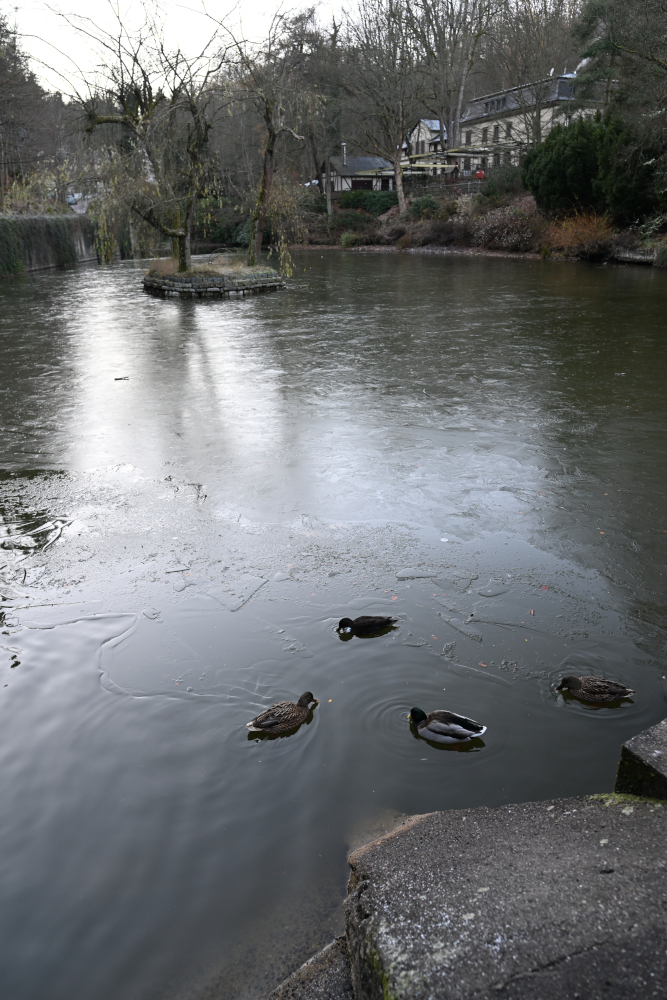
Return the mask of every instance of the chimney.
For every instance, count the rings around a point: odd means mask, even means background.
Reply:
[[[346,155],[346,142],[342,142],[343,156],[343,165],[345,166],[347,162]]]

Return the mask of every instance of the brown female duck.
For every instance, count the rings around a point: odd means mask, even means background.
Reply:
[[[308,715],[311,701],[318,705],[311,692],[307,691],[302,694],[296,703],[285,701],[278,702],[271,706],[245,725],[252,732],[281,733],[292,729],[302,724]]]

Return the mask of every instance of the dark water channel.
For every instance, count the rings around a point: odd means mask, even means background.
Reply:
[[[665,454],[667,275],[647,269],[500,259],[311,252],[298,256],[289,292],[225,303],[159,301],[141,293],[139,272],[130,263],[40,274],[0,284],[0,787],[0,981],[11,1000],[150,1000],[259,997],[341,929],[348,850],[406,813],[611,790],[621,741],[666,715],[664,582],[667,529]],[[411,706],[451,708],[488,725],[481,746],[440,749],[415,739],[406,717]],[[310,689],[320,701],[308,723],[289,739],[253,740],[243,725],[264,706]],[[614,677],[637,689],[634,699],[600,710],[557,695],[553,686],[564,671]],[[400,628],[382,638],[341,641],[333,626],[352,611],[397,613]]]

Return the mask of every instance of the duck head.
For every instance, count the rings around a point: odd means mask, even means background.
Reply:
[[[352,630],[354,627],[354,622],[349,617],[345,617],[340,620],[338,627],[339,630]]]
[[[560,683],[556,689],[560,691],[565,690],[575,691],[581,686],[580,678],[570,675],[562,678]]]
[[[302,694],[299,698],[297,703],[299,706],[307,708],[311,702],[318,704],[318,701],[316,700],[311,692],[307,691]]]
[[[427,716],[424,711],[415,707],[411,709],[409,717],[416,727],[421,723],[426,720]]]

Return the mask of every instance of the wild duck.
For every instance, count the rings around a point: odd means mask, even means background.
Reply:
[[[428,714],[416,707],[411,709],[410,718],[415,725],[419,736],[427,740],[448,744],[464,742],[482,735],[486,731],[486,727],[470,719],[445,710],[437,710]]]
[[[397,619],[389,616],[382,616],[362,615],[353,620],[347,617],[340,620],[338,629],[342,631],[348,631],[360,635],[365,635],[376,634],[396,624]]]
[[[296,703],[285,701],[278,702],[271,706],[252,720],[246,724],[246,728],[254,732],[276,733],[285,732],[298,726],[303,723],[308,715],[311,701],[318,705],[311,692],[307,691],[302,694]]]
[[[564,676],[556,689],[560,691],[568,690],[570,694],[581,700],[592,703],[602,703],[616,701],[634,694],[634,690],[614,681],[591,676],[576,677],[578,676]]]

